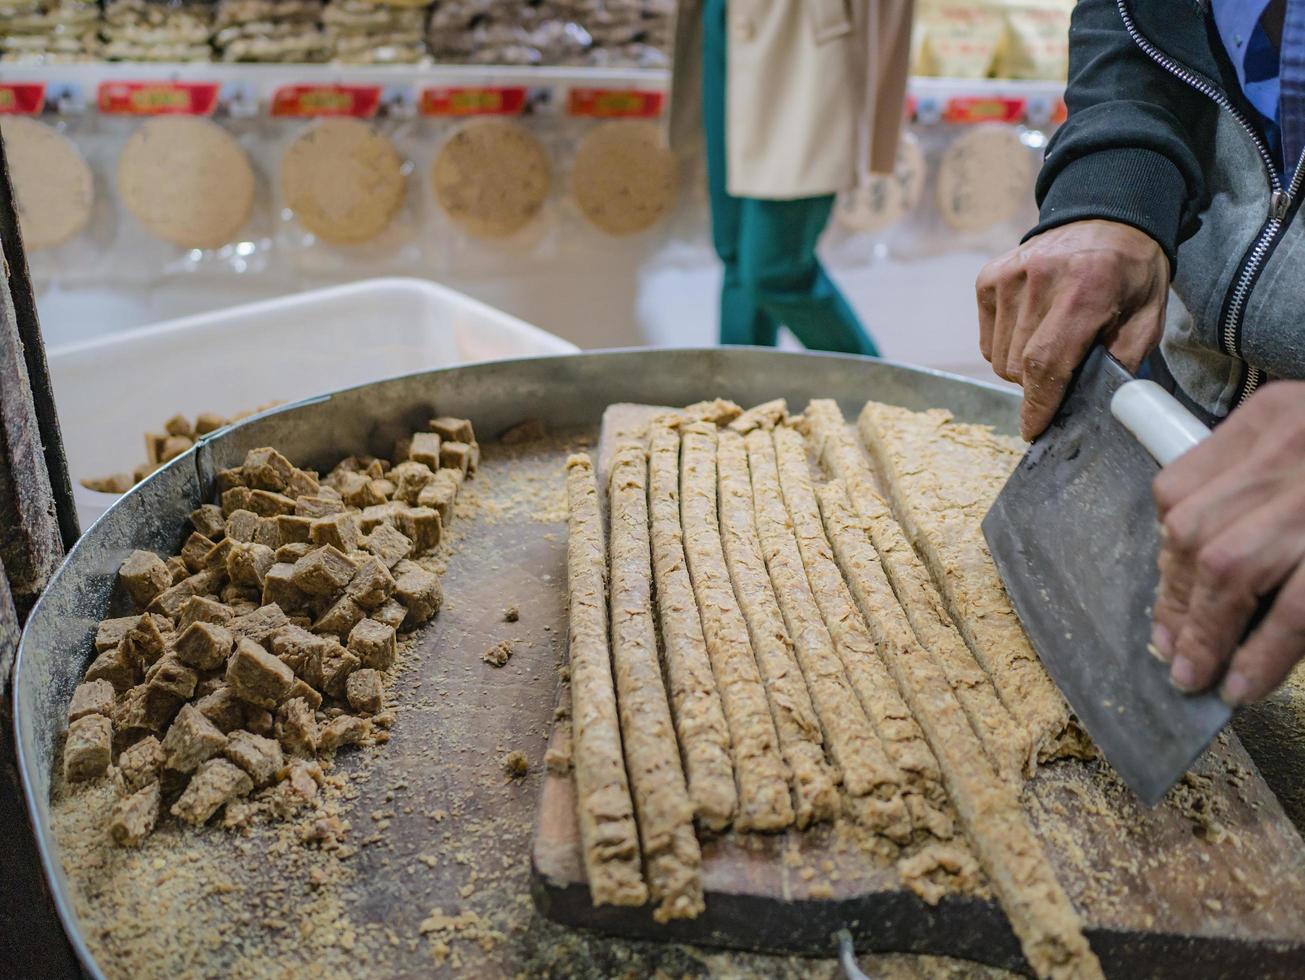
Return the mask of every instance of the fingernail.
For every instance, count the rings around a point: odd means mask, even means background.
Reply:
[[[1238,706],[1247,700],[1251,692],[1251,685],[1249,680],[1241,673],[1233,671],[1226,676],[1220,688],[1220,696],[1223,701],[1231,706]]]
[[[1169,662],[1172,656],[1172,635],[1166,627],[1160,624],[1155,624],[1152,630],[1149,650],[1159,659],[1165,662]]]
[[[1195,664],[1183,656],[1178,656],[1172,662],[1170,675],[1171,683],[1179,689],[1186,692],[1194,690],[1197,685],[1197,672]]]

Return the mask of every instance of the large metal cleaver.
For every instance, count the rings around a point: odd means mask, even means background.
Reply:
[[[1055,420],[1031,446],[983,521],[983,532],[1016,611],[1042,661],[1080,721],[1115,770],[1143,801],[1152,806],[1182,775],[1231,717],[1231,709],[1214,694],[1185,695],[1170,685],[1167,666],[1148,652],[1152,607],[1158,580],[1159,529],[1150,485],[1159,468],[1198,443],[1210,431],[1169,394],[1151,381],[1136,379],[1099,345],[1082,365]]]

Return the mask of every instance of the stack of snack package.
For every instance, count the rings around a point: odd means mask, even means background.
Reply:
[[[103,59],[150,62],[189,62],[210,61],[288,63],[333,61],[348,64],[412,64],[428,61],[492,65],[535,65],[668,68],[676,0],[107,0],[102,11],[96,0],[0,0],[0,61],[46,63]],[[942,35],[929,41],[922,61],[945,62],[953,43]],[[1060,4],[1064,0],[1029,0],[1023,5]],[[937,5],[955,4],[955,0],[930,0]]]
[[[52,64],[94,60],[100,56],[98,31],[100,12],[98,4],[92,0],[1,0],[0,5],[0,62],[33,64]]]
[[[529,43],[531,33],[538,22],[542,5],[498,0],[437,0],[430,17],[427,39],[431,53],[437,61],[488,64],[529,65],[541,63],[541,53]]]
[[[1074,0],[919,0],[913,32],[912,73],[918,75],[955,78],[995,78],[1064,81],[1067,73],[1069,23]]]
[[[668,56],[673,40],[674,0],[566,0],[561,6],[569,7],[569,13],[592,37],[593,44],[585,59],[586,64],[598,67],[631,66],[645,68],[669,68]]]
[[[102,31],[104,43],[102,54],[109,60],[156,62],[199,62],[211,60],[212,50],[209,43],[212,31],[214,7],[211,3],[194,0],[109,0],[104,12]]]
[[[333,61],[354,64],[388,64],[419,63],[427,58],[424,35],[429,0],[328,0],[322,18]]]
[[[432,11],[427,39],[435,60],[481,64],[667,67],[673,27],[675,0],[478,0],[438,0]]]
[[[323,6],[321,0],[219,0],[213,41],[222,62],[319,62],[327,60],[330,54],[330,42],[322,27]]]

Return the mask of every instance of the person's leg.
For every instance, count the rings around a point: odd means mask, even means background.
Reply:
[[[742,283],[764,315],[788,327],[808,349],[875,355],[880,351],[816,257],[815,247],[831,213],[834,200],[833,194],[792,200],[743,199],[741,226],[744,233],[739,246],[739,271]]]
[[[705,0],[703,7],[702,102],[713,245],[725,268],[720,299],[719,339],[721,344],[745,344],[774,345],[778,326],[758,309],[750,291],[743,287],[739,271],[739,244],[742,234],[740,201],[726,192],[726,60],[727,0]]]

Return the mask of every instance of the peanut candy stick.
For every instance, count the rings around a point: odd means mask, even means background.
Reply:
[[[681,428],[681,506],[686,556],[707,646],[729,728],[739,795],[739,809],[734,824],[738,830],[777,831],[793,824],[794,816],[778,736],[742,614],[725,565],[717,512],[715,425],[697,421]]]
[[[647,890],[642,876],[636,823],[624,762],[608,640],[606,596],[606,550],[592,462],[586,454],[572,455],[566,465],[569,512],[568,558],[569,638],[574,769],[584,864],[594,904],[641,906],[647,901]]]
[[[689,793],[699,821],[712,830],[722,830],[731,823],[737,802],[728,728],[707,650],[701,622],[686,564],[680,514],[679,485],[680,436],[672,427],[654,421],[650,431],[649,491],[653,570],[672,711],[684,761]]]
[[[704,909],[700,851],[693,825],[693,806],[688,795],[660,666],[651,606],[650,545],[647,499],[647,460],[641,445],[618,448],[609,475],[609,508],[611,563],[610,609],[613,663],[622,736],[646,867],[655,921],[695,917]]]

